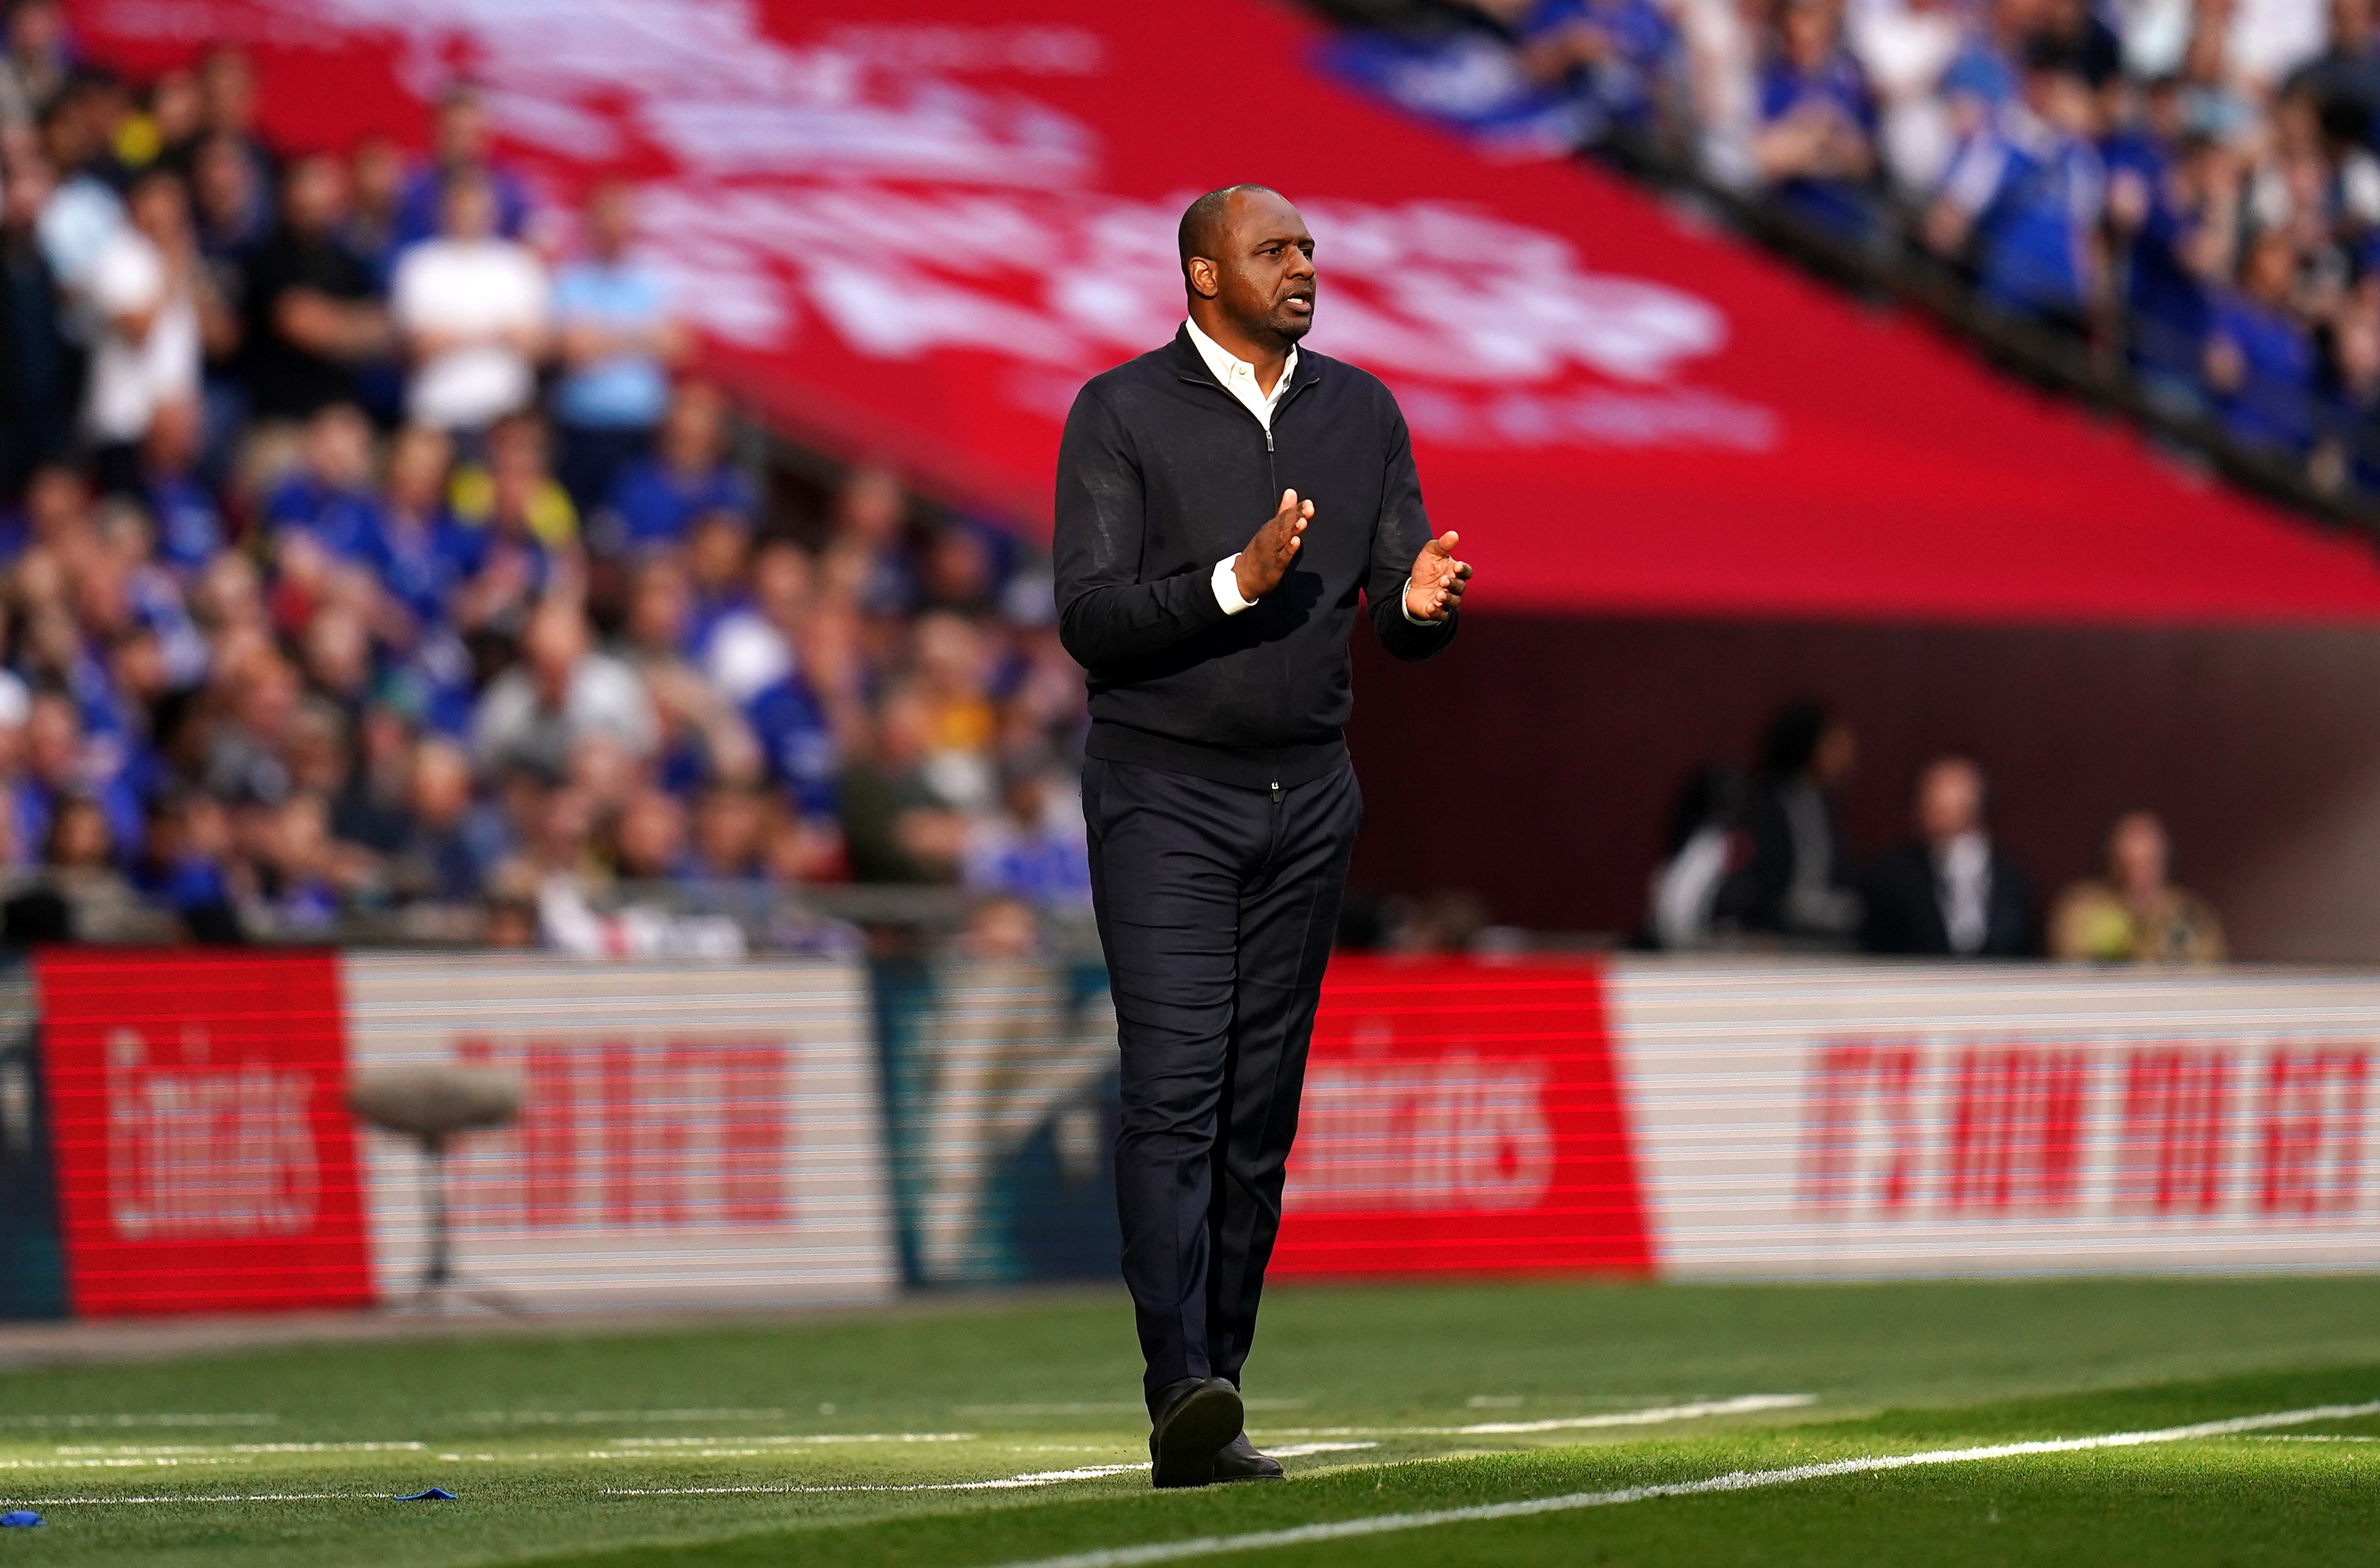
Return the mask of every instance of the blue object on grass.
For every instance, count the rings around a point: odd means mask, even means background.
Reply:
[[[42,1516],[37,1513],[28,1510],[18,1510],[0,1514],[0,1527],[30,1527],[40,1525],[42,1522]]]
[[[456,1501],[456,1495],[442,1489],[434,1487],[419,1493],[399,1496],[395,1501]]]

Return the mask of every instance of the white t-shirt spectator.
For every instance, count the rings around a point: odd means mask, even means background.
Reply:
[[[146,236],[128,226],[112,235],[94,256],[88,273],[88,296],[96,318],[96,339],[91,364],[86,425],[91,437],[100,444],[130,443],[142,438],[159,404],[196,397],[200,387],[201,349],[197,308],[187,283],[174,287],[166,258]],[[120,317],[147,313],[149,320],[145,334],[131,337],[117,324]]]
[[[548,311],[548,285],[543,266],[527,247],[501,238],[459,240],[441,238],[408,249],[397,265],[392,287],[394,315],[401,329],[483,339],[500,332],[542,329]],[[535,388],[531,359],[509,344],[482,341],[433,353],[416,365],[408,393],[408,413],[415,422],[450,431],[478,429],[529,404]]]

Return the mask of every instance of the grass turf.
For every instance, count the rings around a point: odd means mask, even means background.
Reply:
[[[702,1331],[311,1346],[122,1367],[0,1375],[0,1506],[40,1506],[42,1529],[0,1532],[0,1562],[419,1566],[546,1560],[613,1568],[714,1568],[771,1562],[965,1568],[1098,1548],[1660,1482],[1837,1457],[2129,1429],[2380,1396],[2380,1280],[2329,1278],[1781,1286],[1525,1285],[1278,1291],[1248,1381],[1258,1440],[1319,1448],[1292,1461],[1293,1486],[1150,1495],[1145,1464],[1127,1312],[1107,1296],[977,1305]],[[2276,1441],[2272,1437],[2380,1436],[2380,1419],[2146,1448],[1985,1461],[1235,1554],[1232,1562],[2368,1562],[2380,1543],[2380,1443]],[[1402,1429],[1526,1424],[1753,1393],[1815,1394],[1809,1407],[1644,1426],[1488,1433]],[[389,1494],[439,1485],[462,1495],[455,1503],[394,1503]],[[973,1484],[1081,1470],[1082,1477],[987,1488]],[[297,1501],[200,1501],[324,1492]]]

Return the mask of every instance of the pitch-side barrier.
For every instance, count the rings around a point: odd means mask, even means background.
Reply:
[[[753,1307],[884,1298],[905,1289],[1114,1275],[1117,1247],[1108,1158],[1117,1113],[1113,1011],[1096,964],[1006,961],[644,965],[363,953],[54,950],[0,974],[0,1316],[103,1315],[406,1304],[421,1282],[434,1193],[443,1190],[459,1277],[477,1301],[517,1307]],[[1274,1274],[1278,1279],[1586,1271],[1675,1277],[2358,1268],[2380,1266],[2380,1200],[2365,1161],[2380,983],[2345,975],[1631,960],[1496,963],[1339,959],[1318,1019]],[[455,1136],[434,1165],[418,1140],[364,1125],[346,1104],[359,1076],[443,1065],[494,1070],[520,1092],[510,1124]]]

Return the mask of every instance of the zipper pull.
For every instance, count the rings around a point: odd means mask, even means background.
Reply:
[[[1269,455],[1275,450],[1273,433],[1268,425],[1265,430],[1268,451]]]
[[[1282,787],[1278,781],[1274,781],[1269,786],[1270,795],[1273,801],[1277,803],[1282,799]]]

